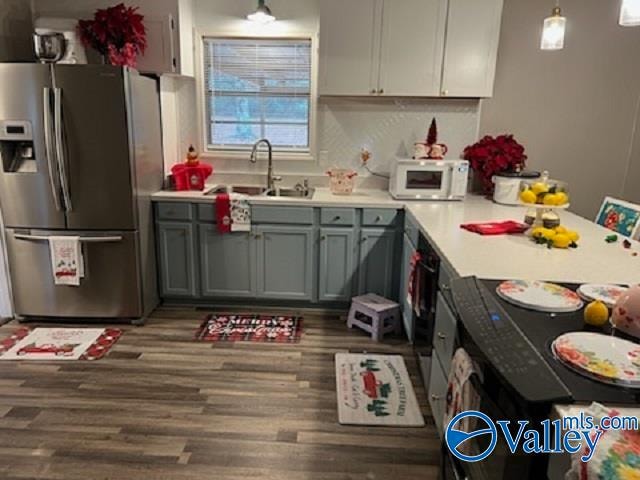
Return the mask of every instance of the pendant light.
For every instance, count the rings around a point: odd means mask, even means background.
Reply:
[[[265,5],[265,0],[259,0],[257,9],[251,14],[247,15],[247,19],[251,21],[256,23],[265,24],[270,23],[276,20],[275,16],[273,16],[269,7]]]
[[[552,15],[544,20],[543,30],[542,35],[540,48],[543,50],[561,50],[564,46],[564,41],[566,25],[566,18],[562,16],[560,7],[557,4],[552,11]]]
[[[620,12],[619,23],[622,26],[640,26],[640,0],[623,0],[622,3]]]

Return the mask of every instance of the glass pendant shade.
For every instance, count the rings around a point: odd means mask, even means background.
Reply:
[[[561,50],[564,46],[564,41],[566,26],[566,18],[561,15],[561,11],[559,7],[555,7],[553,10],[552,15],[544,20],[544,22],[540,48],[543,50]]]
[[[622,26],[640,26],[640,0],[623,0],[620,12],[619,24]]]
[[[247,19],[253,22],[264,24],[270,23],[276,20],[275,16],[273,16],[268,6],[266,6],[264,0],[259,0],[257,9],[252,14],[247,15]]]

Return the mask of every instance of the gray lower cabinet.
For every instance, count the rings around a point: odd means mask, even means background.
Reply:
[[[162,296],[177,297],[195,297],[197,293],[196,287],[193,226],[191,222],[157,222],[160,280]]]
[[[207,224],[198,224],[201,272],[200,277],[202,297],[253,297],[256,292],[254,268],[255,264],[254,259],[253,243],[249,232],[239,232],[220,234],[215,225]]]
[[[356,244],[354,231],[350,228],[320,228],[319,257],[319,289],[318,300],[323,301],[330,301],[349,302],[353,294],[353,288],[356,278]]]
[[[360,268],[358,293],[374,293],[390,299],[396,298],[396,278],[394,266],[396,251],[395,247],[397,235],[395,230],[376,228],[362,228],[360,240],[360,256],[359,260]]]
[[[446,411],[447,394],[448,386],[448,379],[442,369],[437,355],[433,355],[431,362],[431,368],[429,385],[428,390],[428,399],[436,426],[438,433],[442,438],[443,432],[444,415]]]
[[[281,226],[259,225],[254,228],[256,236],[257,284],[257,296],[266,299],[281,299],[312,300],[313,294],[314,246],[314,228],[310,226]]]

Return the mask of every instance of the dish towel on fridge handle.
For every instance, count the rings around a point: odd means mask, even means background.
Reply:
[[[84,276],[84,261],[81,248],[80,236],[53,236],[49,238],[49,243],[52,271],[55,285],[79,286],[81,280]]]

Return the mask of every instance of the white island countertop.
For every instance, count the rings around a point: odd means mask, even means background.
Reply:
[[[634,257],[632,252],[640,252],[640,244],[633,241],[631,250],[623,248],[621,235],[617,243],[605,243],[605,237],[613,233],[591,221],[566,211],[559,212],[562,225],[579,232],[581,238],[576,249],[550,249],[543,245],[538,245],[525,235],[482,236],[462,229],[459,225],[467,223],[508,220],[522,221],[525,211],[524,207],[498,205],[479,196],[468,196],[464,202],[437,203],[431,202],[411,202],[406,204],[406,213],[413,218],[429,241],[452,268],[461,276],[475,275],[484,279],[534,279],[568,283],[603,283],[632,284],[640,282],[640,254]]]
[[[526,208],[498,205],[480,196],[470,195],[462,202],[418,201],[399,201],[392,199],[385,190],[357,190],[350,196],[332,195],[328,188],[318,188],[311,199],[262,197],[249,197],[249,204],[256,205],[340,206],[358,208],[404,208],[449,267],[461,276],[474,275],[484,279],[535,279],[567,283],[601,283],[634,284],[640,282],[640,243],[634,241],[631,250],[623,248],[621,235],[618,242],[610,244],[605,243],[605,237],[613,232],[566,210],[559,213],[562,225],[579,232],[581,238],[577,249],[551,249],[536,244],[524,235],[483,236],[461,229],[462,223],[508,220],[522,221]],[[216,197],[203,195],[200,191],[185,192],[159,191],[152,196],[153,201],[168,201],[214,203]],[[639,252],[638,256],[631,255],[633,251]],[[216,186],[207,184],[207,190]]]

